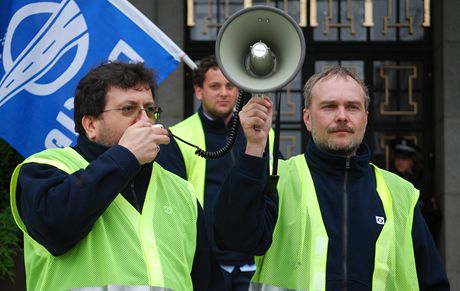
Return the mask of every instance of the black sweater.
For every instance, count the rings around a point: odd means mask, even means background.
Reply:
[[[17,203],[19,207],[20,214],[31,236],[39,242],[51,253],[57,256],[68,251],[89,233],[95,222],[120,192],[140,213],[143,206],[147,187],[152,169],[152,163],[141,166],[133,154],[125,148],[117,145],[109,148],[93,143],[86,138],[80,136],[74,149],[91,163],[85,170],[80,170],[70,175],[50,165],[38,164],[25,164],[20,171]],[[208,241],[202,208],[198,205],[197,242],[193,268],[191,273],[194,290],[210,290],[219,286],[222,274],[220,268],[215,260]],[[75,185],[84,181],[88,187],[79,187]]]
[[[376,183],[373,168],[369,163],[370,151],[364,143],[357,155],[349,159],[322,152],[310,139],[305,155],[314,182],[323,220],[329,237],[326,277],[326,290],[371,290],[374,265],[375,243],[383,226],[376,222],[376,216],[386,217],[383,206],[376,191]],[[277,193],[263,193],[266,176],[264,172],[267,162],[266,158],[259,158],[243,155],[225,181],[215,205],[215,234],[217,243],[223,248],[235,249],[259,255],[263,255],[270,246],[277,217]],[[418,206],[415,207],[412,234],[420,290],[449,290],[449,283],[441,260]],[[344,189],[344,179],[347,166],[349,166],[347,182]],[[252,233],[251,239],[241,239]],[[344,215],[343,206],[347,205],[347,211]],[[345,195],[347,202],[343,204]]]

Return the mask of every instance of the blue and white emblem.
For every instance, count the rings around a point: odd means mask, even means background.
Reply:
[[[4,42],[2,57],[2,63],[5,73],[0,81],[0,106],[19,93],[24,90],[38,96],[50,95],[58,90],[76,75],[82,66],[88,53],[89,41],[88,29],[84,18],[79,8],[73,0],[67,0],[60,3],[43,2],[27,4],[15,12],[8,26]],[[39,14],[47,14],[51,15],[35,35],[30,35],[29,43],[13,44],[15,34],[20,33],[18,28],[32,16]],[[44,84],[38,81],[53,68],[68,50],[73,50],[70,63],[59,75],[54,74],[53,80],[47,80]],[[16,49],[13,57],[13,45]]]
[[[156,70],[159,84],[177,67],[185,53],[148,19],[126,0],[0,0],[0,137],[11,145],[25,157],[47,148],[71,146],[76,140],[77,136],[74,130],[73,113],[73,97],[75,88],[80,79],[92,68],[107,60],[139,61]]]
[[[384,225],[385,223],[385,218],[380,216],[375,216],[376,222],[376,223],[380,225]]]

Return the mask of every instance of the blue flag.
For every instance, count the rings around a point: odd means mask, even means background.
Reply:
[[[73,94],[78,81],[92,68],[100,64],[105,60],[142,61],[149,67],[155,69],[159,83],[175,69],[185,55],[166,35],[126,0],[48,0],[44,1],[2,0],[0,4],[0,136],[21,154],[27,156],[47,148],[70,146],[75,143],[77,135],[74,131],[73,112]]]

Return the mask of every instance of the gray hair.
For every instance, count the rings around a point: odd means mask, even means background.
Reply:
[[[367,87],[365,83],[361,79],[358,74],[351,70],[347,68],[338,65],[334,65],[336,66],[331,67],[313,75],[310,77],[304,86],[303,90],[304,102],[304,107],[308,109],[311,105],[312,95],[312,89],[320,80],[328,78],[334,76],[346,77],[350,77],[356,81],[360,85],[363,90],[365,99],[365,108],[367,111],[370,101],[369,92]]]

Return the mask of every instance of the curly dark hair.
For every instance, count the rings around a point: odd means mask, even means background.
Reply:
[[[206,73],[209,69],[214,68],[219,68],[219,66],[216,59],[214,55],[210,55],[206,57],[205,57],[198,62],[198,68],[193,71],[193,86],[197,86],[202,88],[205,78]]]
[[[118,61],[108,61],[92,69],[81,79],[76,88],[74,98],[74,113],[75,131],[81,135],[87,135],[82,125],[82,119],[84,115],[89,116],[98,117],[102,112],[106,104],[106,93],[112,86],[123,89],[131,89],[129,88],[141,89],[150,88],[153,97],[156,86],[156,76],[154,70],[147,68],[142,62],[132,63],[126,63]]]

